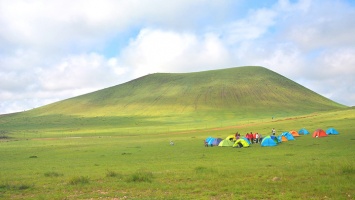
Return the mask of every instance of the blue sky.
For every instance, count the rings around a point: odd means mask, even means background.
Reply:
[[[355,106],[355,2],[350,0],[264,0],[172,0],[168,1],[154,0],[80,0],[74,1],[66,0],[56,1],[34,0],[0,0],[0,114],[27,110],[65,99],[122,83],[147,74],[158,72],[189,72],[252,65],[263,66],[283,75],[332,100],[350,106]]]

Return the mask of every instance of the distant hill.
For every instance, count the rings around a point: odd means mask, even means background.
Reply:
[[[92,117],[97,116],[154,116],[159,117],[170,116],[186,116],[203,117],[207,115],[216,115],[220,117],[233,117],[244,115],[252,117],[259,115],[267,116],[278,115],[291,115],[336,109],[347,107],[328,99],[277,73],[262,67],[249,66],[189,73],[157,73],[144,76],[126,83],[51,104],[29,111],[28,114],[39,115],[75,115]]]

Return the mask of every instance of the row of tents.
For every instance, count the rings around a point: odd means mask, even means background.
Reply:
[[[312,136],[315,137],[325,137],[329,135],[337,135],[340,133],[334,128],[329,128],[325,131],[322,129],[318,129],[314,131]],[[302,135],[304,135],[311,134],[304,128],[302,128],[298,133]]]
[[[278,136],[274,136],[272,135],[261,138],[260,146],[277,146],[278,143],[290,141],[295,140],[295,137],[299,137],[301,135],[307,135],[311,133],[307,130],[308,129],[303,128],[298,131],[298,132],[293,130],[288,132],[284,132]],[[209,137],[205,139],[205,143],[207,146],[234,147],[249,147],[251,144],[249,140],[245,137],[242,137],[238,139],[235,138],[235,135],[230,135],[224,139],[218,138]],[[329,135],[336,135],[340,133],[334,128],[330,128],[325,131],[322,129],[318,129],[314,131],[312,137],[316,138],[321,137],[325,137]]]

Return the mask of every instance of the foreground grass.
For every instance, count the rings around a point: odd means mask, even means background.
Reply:
[[[50,131],[41,130],[42,137],[25,137],[19,134],[11,139],[2,140],[0,144],[1,155],[0,160],[0,199],[125,199],[274,199],[353,199],[355,194],[353,188],[355,178],[354,143],[355,139],[354,110],[347,110],[313,114],[301,117],[267,120],[260,119],[238,126],[218,127],[204,130],[172,132],[166,133],[157,132],[121,134],[102,134],[86,136],[78,130],[71,133],[76,137],[58,136],[54,137]],[[244,149],[212,147],[206,149],[201,141],[208,136],[225,137],[238,131],[242,133],[257,131],[266,136],[273,126],[280,132],[286,130],[306,128],[312,131],[319,127],[325,129],[329,126],[337,128],[341,135],[315,139],[310,135],[302,136],[273,148],[263,148],[256,144]],[[170,140],[175,142],[174,146],[169,145]],[[100,128],[94,130],[99,132]]]

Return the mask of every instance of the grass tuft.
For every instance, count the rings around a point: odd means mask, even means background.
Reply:
[[[210,168],[208,168],[201,166],[199,166],[195,168],[195,172],[198,173],[207,173],[214,172],[214,170]]]
[[[153,174],[152,172],[142,171],[138,171],[132,174],[127,178],[127,182],[152,182],[153,178]]]
[[[206,167],[198,166],[200,167],[196,167],[195,170],[196,173],[202,173],[207,171],[207,168]]]
[[[88,184],[89,182],[89,177],[85,176],[80,176],[78,177],[74,177],[69,180],[69,184],[71,185]]]
[[[52,172],[48,172],[44,173],[44,176],[47,177],[56,177],[63,176],[63,174],[57,172],[53,172],[52,170]]]
[[[18,185],[15,187],[19,190],[25,190],[31,188],[31,185],[27,184],[22,184],[24,183]]]
[[[25,190],[33,187],[33,184],[20,183],[18,184],[13,184],[5,183],[7,184],[2,184],[0,185],[0,189],[16,190]]]
[[[106,176],[107,177],[116,177],[120,178],[124,176],[123,175],[114,171],[108,170],[107,169]]]
[[[346,165],[345,167],[344,165],[341,169],[341,173],[344,174],[355,174],[355,168],[351,165]]]

